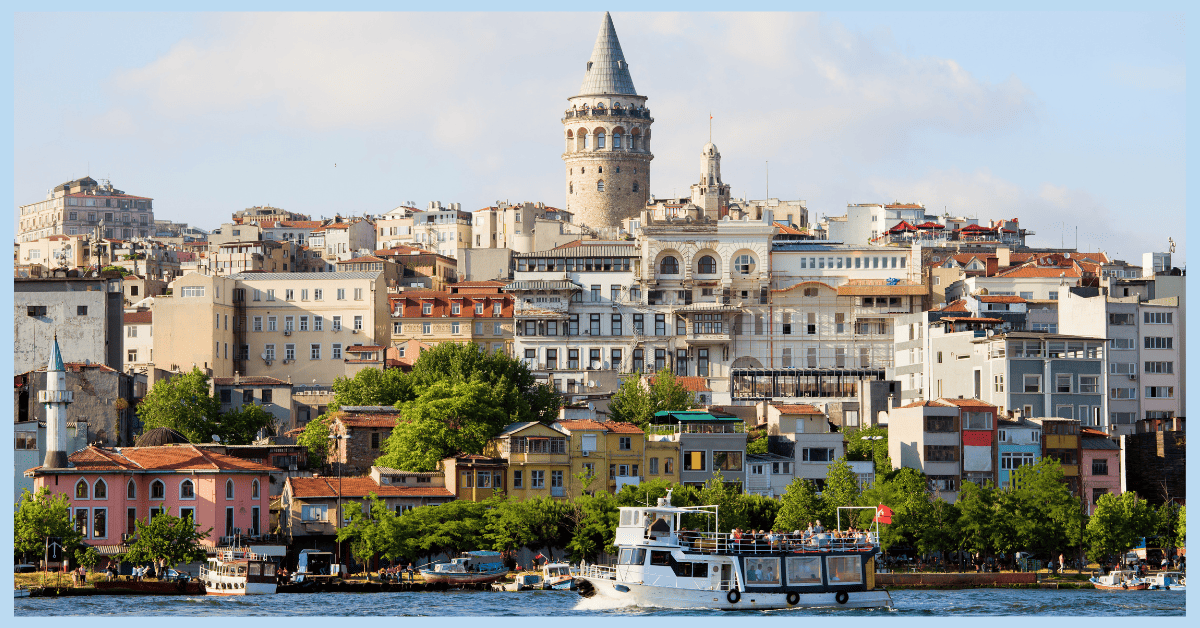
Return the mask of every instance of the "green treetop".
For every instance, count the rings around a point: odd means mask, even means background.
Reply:
[[[137,413],[146,429],[164,427],[176,430],[193,443],[211,442],[214,435],[227,444],[250,444],[261,429],[273,427],[273,417],[257,405],[247,404],[222,414],[219,401],[209,393],[209,378],[196,367],[190,372],[156,382],[138,406]]]
[[[64,551],[70,551],[79,545],[83,535],[76,531],[71,516],[71,500],[64,494],[52,494],[48,488],[43,487],[35,493],[23,491],[20,502],[16,505],[14,527],[14,548],[16,553],[43,556],[47,538],[59,538]]]
[[[621,386],[611,399],[609,409],[611,419],[615,421],[633,423],[643,428],[651,422],[655,413],[662,411],[674,411],[687,410],[696,406],[695,395],[684,387],[669,369],[664,369],[653,375],[654,383],[648,386],[644,384],[640,375],[630,375],[623,380]]]
[[[160,512],[153,513],[149,524],[136,520],[135,540],[131,545],[129,551],[123,556],[123,560],[134,563],[152,563],[169,568],[179,564],[204,560],[207,556],[206,551],[198,544],[201,540],[207,538],[212,530],[199,531],[191,516],[183,518],[171,515],[165,508]]]

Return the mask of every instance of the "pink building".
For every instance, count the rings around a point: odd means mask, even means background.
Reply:
[[[24,473],[34,478],[35,492],[43,487],[68,496],[77,528],[90,545],[117,545],[135,531],[134,520],[148,521],[147,517],[164,509],[172,515],[192,515],[200,530],[213,529],[202,544],[217,545],[220,537],[231,536],[238,527],[243,535],[260,535],[267,525],[269,514],[269,466],[201,449],[188,443],[167,446],[107,448],[91,445],[70,455],[68,468],[35,467]]]
[[[1117,495],[1122,493],[1120,454],[1119,445],[1101,431],[1084,428],[1081,432],[1082,441],[1081,446],[1081,473],[1083,497],[1088,500],[1087,514],[1091,515],[1100,496],[1106,493]]]

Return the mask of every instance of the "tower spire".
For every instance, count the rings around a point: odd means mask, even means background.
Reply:
[[[637,95],[610,14],[606,12],[592,53],[587,64],[585,75],[579,94],[581,96],[610,94]]]
[[[57,335],[55,332],[50,358],[48,362],[47,369],[48,372],[65,371],[64,363],[62,359],[59,345],[57,339]]]

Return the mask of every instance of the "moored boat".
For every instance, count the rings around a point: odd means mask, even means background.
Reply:
[[[1174,572],[1164,571],[1149,576],[1145,580],[1150,590],[1164,590],[1177,591],[1181,592],[1185,591],[1185,583],[1183,575],[1179,572]]]
[[[543,584],[541,574],[519,574],[515,577],[514,582],[505,584],[501,587],[506,591],[524,591],[537,589],[541,589]]]
[[[718,506],[672,507],[669,494],[653,507],[622,507],[614,545],[620,549],[615,567],[589,566],[580,570],[576,582],[583,597],[600,596],[639,607],[739,609],[753,610],[820,607],[847,608],[892,607],[889,592],[874,589],[874,558],[878,550],[878,531],[855,536],[817,535],[776,535],[763,539],[739,538],[726,533],[681,531],[681,517],[711,517],[712,528],[717,530]]]
[[[488,583],[497,581],[510,572],[504,565],[499,552],[487,551],[465,552],[461,557],[455,558],[447,562],[435,563],[428,569],[420,569],[421,573],[426,582],[456,584],[465,584]]]
[[[267,595],[276,593],[277,582],[276,565],[266,557],[244,549],[235,548],[220,551],[216,556],[209,558],[209,566],[200,568],[200,579],[209,595],[243,596],[248,595]]]
[[[1136,572],[1129,570],[1114,570],[1105,575],[1097,577],[1094,576],[1088,580],[1098,589],[1107,590],[1144,590],[1148,588],[1149,583],[1136,575]]]
[[[547,563],[543,568],[543,583],[542,588],[553,590],[575,590],[576,588],[570,565],[566,563]]]

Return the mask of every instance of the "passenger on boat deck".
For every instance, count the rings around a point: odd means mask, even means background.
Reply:
[[[821,524],[820,520],[816,520],[816,524],[814,528],[814,532],[816,533],[820,533],[824,532],[824,529]]]

